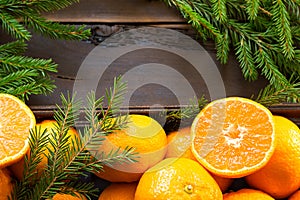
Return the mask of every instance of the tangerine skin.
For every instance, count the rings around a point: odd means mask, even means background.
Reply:
[[[271,158],[267,165],[258,171],[246,177],[246,180],[250,186],[261,190],[266,192],[272,196],[277,199],[286,198],[299,189],[300,185],[300,130],[297,125],[288,119],[284,117],[280,116],[274,116],[276,141],[277,142],[274,153]]]
[[[135,200],[166,200],[164,199],[175,200],[181,199],[188,200],[197,200],[201,199],[210,200],[223,200],[222,193],[218,185],[211,175],[197,162],[190,159],[184,158],[167,158],[145,172],[141,178],[137,187],[135,195]]]

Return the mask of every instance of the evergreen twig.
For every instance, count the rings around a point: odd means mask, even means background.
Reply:
[[[50,59],[41,59],[22,56],[27,47],[25,41],[29,41],[32,36],[32,31],[34,31],[48,37],[56,39],[78,40],[87,39],[90,34],[90,30],[83,26],[66,25],[50,21],[43,17],[42,13],[62,9],[74,3],[78,3],[78,0],[37,0],[33,1],[9,0],[0,0],[0,22],[2,31],[8,33],[15,41],[0,45],[0,70],[1,68],[0,81],[5,80],[5,81],[10,80],[10,85],[15,85],[7,91],[7,87],[0,88],[0,92],[9,93],[18,97],[24,100],[28,99],[31,94],[40,94],[47,95],[55,89],[55,86],[53,81],[48,74],[51,72],[57,72],[57,64]],[[26,79],[25,75],[21,80],[10,78],[12,77],[17,77],[19,74],[13,75],[15,73],[25,73],[23,72],[18,72],[24,69],[36,69],[35,76],[30,76]]]
[[[208,1],[202,0],[164,0],[165,3],[178,9],[182,15],[194,28],[203,40],[214,40],[217,52],[217,59],[223,64],[228,61],[229,50],[235,52],[236,58],[240,64],[241,70],[246,80],[253,81],[257,80],[259,76],[265,77],[269,82],[278,92],[273,93],[279,95],[282,88],[291,87],[296,86],[289,81],[291,76],[300,76],[300,62],[299,58],[300,34],[300,5],[299,1],[274,1],[248,0],[244,1],[240,0],[227,1],[219,0],[212,0]],[[289,98],[293,95],[292,90],[285,90],[286,98],[278,98],[283,102],[300,102],[298,98]],[[267,94],[263,92],[261,95]]]
[[[52,147],[47,149],[49,152],[48,157],[48,165],[44,172],[36,179],[32,182],[31,177],[35,176],[35,169],[39,160],[29,160],[26,164],[32,168],[25,167],[24,180],[31,180],[30,182],[21,181],[16,185],[13,195],[14,199],[23,200],[28,200],[51,199],[57,193],[75,194],[75,192],[84,195],[89,198],[96,194],[97,190],[92,183],[88,183],[80,182],[80,177],[91,172],[101,172],[103,164],[110,164],[128,162],[135,162],[137,155],[133,148],[129,147],[121,151],[120,149],[113,149],[107,154],[101,152],[101,145],[105,135],[117,129],[124,127],[127,118],[122,116],[117,115],[126,87],[120,77],[115,79],[113,88],[109,89],[106,97],[109,101],[108,109],[104,110],[103,106],[104,97],[95,98],[95,93],[91,93],[88,98],[89,104],[86,109],[86,117],[90,124],[84,127],[83,132],[79,131],[80,138],[73,139],[69,137],[67,133],[70,127],[74,125],[78,117],[80,106],[80,102],[74,100],[74,96],[71,98],[62,96],[62,106],[58,106],[54,116],[55,119],[58,123],[55,129],[50,130],[51,137],[47,137],[46,143],[50,143]],[[30,139],[31,147],[36,155],[40,155],[43,147],[45,143],[42,144],[34,141],[41,141],[41,134],[37,134],[36,129],[30,133]],[[121,118],[113,121],[112,117]],[[67,142],[72,139],[72,146]],[[103,124],[106,124],[104,131]],[[56,138],[55,140],[48,138]]]

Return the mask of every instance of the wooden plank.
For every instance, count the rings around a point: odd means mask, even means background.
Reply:
[[[59,65],[58,72],[50,75],[55,81],[57,88],[54,93],[47,96],[42,95],[32,96],[28,103],[40,119],[43,118],[51,117],[56,104],[60,104],[60,94],[66,94],[73,91],[76,78],[80,67],[88,54],[97,46],[87,41],[76,41],[52,40],[35,34],[29,43],[28,50],[25,55],[41,58],[51,58]],[[141,65],[147,63],[163,63],[175,69],[185,77],[190,83],[198,96],[204,95],[210,97],[205,83],[201,77],[195,73],[184,60],[180,58],[162,51],[158,51],[153,49],[146,49],[142,51],[127,54],[117,59],[111,64],[103,77],[99,81],[96,92],[99,96],[104,94],[104,89],[112,86],[112,81],[114,77],[120,74],[128,72],[132,67]],[[179,93],[175,94],[167,88],[157,85],[159,84],[133,85],[130,89],[135,88],[135,90],[130,98],[130,105],[127,109],[131,112],[145,114],[161,112],[164,109],[178,109],[180,105],[176,96],[185,96],[186,92],[183,85],[178,84],[178,80],[168,74],[164,74],[158,71],[156,75],[157,80],[163,81],[169,85],[175,85],[179,88]],[[253,82],[244,81],[239,66],[233,54],[230,54],[228,65],[221,65],[216,59],[216,52],[212,43],[202,44],[202,45],[216,64],[224,82],[227,96],[240,96],[249,97],[253,94],[258,92],[267,82],[261,78],[257,81]],[[283,115],[291,119],[300,125],[300,105],[287,104],[274,106],[270,108],[274,114]],[[120,38],[116,33],[108,38],[98,45],[108,48],[113,44],[112,39]],[[0,32],[1,43],[9,40],[8,36]],[[183,38],[178,38],[178,45],[187,46]],[[135,78],[143,77],[143,71],[138,71]],[[180,30],[186,33],[191,34],[188,30]],[[122,44],[121,40],[114,44]],[[186,100],[192,97],[186,95]],[[129,30],[126,27],[122,31]]]
[[[47,19],[55,21],[64,22],[75,23],[167,23],[181,23],[185,21],[180,15],[178,11],[174,9],[169,7],[161,1],[155,0],[150,1],[148,0],[116,0],[112,1],[102,0],[81,0],[80,2],[72,5],[64,9],[51,13],[45,13],[44,15]]]
[[[57,40],[52,40],[35,34],[29,44],[29,48],[26,54],[33,57],[52,58],[59,66],[57,74],[50,75],[55,81],[57,88],[54,93],[48,96],[32,96],[29,103],[34,106],[41,105],[47,106],[59,103],[59,96],[61,93],[66,94],[67,90],[72,91],[75,80],[79,69],[82,63],[85,58],[95,46],[86,42],[76,42]],[[208,91],[205,84],[200,76],[196,74],[186,61],[180,58],[164,52],[149,49],[132,54],[128,54],[116,60],[106,72],[105,78],[101,78],[97,91],[99,95],[104,94],[104,89],[112,86],[112,78],[121,73],[125,73],[133,67],[149,62],[164,63],[171,66],[179,72],[183,74],[185,78],[189,81],[199,96],[205,95],[209,97]],[[219,69],[221,75],[226,89],[227,96],[244,96],[248,97],[261,89],[266,82],[262,79],[251,83],[243,79],[240,69],[233,55],[231,55],[227,65],[222,65],[216,60],[215,51],[212,45],[207,45],[207,50]],[[149,106],[156,103],[165,106],[177,106],[178,102],[172,93],[168,88],[163,87],[153,84],[149,84],[138,89],[134,92],[130,101],[131,107],[144,106]],[[160,81],[165,81],[168,85],[177,84],[177,80],[167,75],[157,73]],[[106,40],[99,45],[111,45]],[[184,96],[184,86],[178,96]],[[184,46],[179,39],[178,44]],[[137,75],[142,76],[142,71]]]

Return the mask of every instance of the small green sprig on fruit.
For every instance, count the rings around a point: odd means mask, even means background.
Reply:
[[[94,187],[94,183],[87,183],[79,180],[88,173],[101,172],[104,164],[127,163],[136,162],[137,155],[133,148],[129,147],[124,150],[114,149],[108,154],[101,152],[101,145],[105,135],[110,133],[115,130],[120,129],[125,127],[127,123],[127,118],[120,114],[120,106],[123,100],[123,96],[126,89],[126,84],[122,82],[120,77],[114,79],[114,87],[108,90],[105,97],[96,98],[94,91],[89,94],[87,100],[87,106],[85,112],[88,125],[84,126],[82,131],[78,130],[80,137],[76,139],[72,139],[72,145],[68,142],[70,138],[67,133],[70,127],[74,127],[79,115],[81,107],[80,101],[75,100],[75,96],[71,97],[61,96],[62,102],[62,106],[58,106],[53,118],[59,123],[53,131],[51,131],[52,137],[47,137],[46,130],[42,132],[39,128],[31,129],[29,142],[30,146],[30,156],[26,155],[24,168],[23,179],[17,182],[10,200],[34,200],[51,199],[57,193],[61,193],[74,195],[76,193],[82,194],[88,198],[97,195],[98,190]],[[36,170],[44,150],[49,142],[52,148],[48,148],[49,154],[47,157],[48,161],[48,165],[43,173],[39,175]],[[108,109],[104,109],[103,104],[104,100],[108,100]],[[52,140],[48,138],[56,138],[56,140]],[[117,118],[117,120],[110,120],[113,118]]]

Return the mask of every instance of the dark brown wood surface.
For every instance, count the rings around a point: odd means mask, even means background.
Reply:
[[[169,23],[178,23],[185,22],[179,14],[177,10],[169,7],[161,1],[157,0],[116,0],[112,1],[104,0],[83,0],[78,3],[59,11],[52,13],[46,13],[44,16],[50,20],[70,23],[74,22],[85,23],[112,23],[116,24],[125,23]]]

